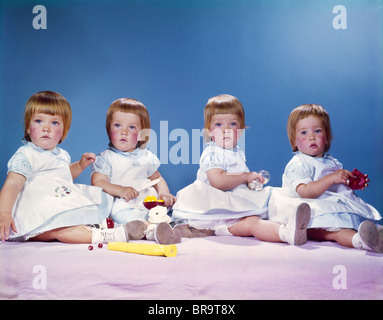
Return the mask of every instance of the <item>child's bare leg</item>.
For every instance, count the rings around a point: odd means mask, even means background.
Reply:
[[[307,240],[307,226],[310,220],[311,212],[309,205],[305,203],[301,203],[298,207],[294,217],[293,216],[287,224],[282,224],[268,220],[264,220],[257,216],[252,216],[241,219],[233,226],[229,230],[233,235],[244,236],[253,236],[262,241],[275,242],[286,242],[295,245],[303,245]]]
[[[325,229],[317,228],[311,228],[307,230],[308,238],[312,240],[321,241],[334,241],[340,244],[340,245],[353,248],[354,247],[352,241],[353,236],[358,232],[352,229],[342,229],[338,231],[326,231]]]
[[[275,242],[281,242],[279,235],[279,230],[280,224],[269,220],[264,220],[257,216],[251,216],[240,219],[236,224],[229,228],[230,233],[236,236],[241,236],[245,237],[248,236],[252,236],[262,241]]]
[[[51,230],[43,233],[37,236],[30,239],[36,241],[53,241],[55,240],[66,243],[92,243],[92,232],[90,228],[87,228],[81,225],[77,225],[79,226],[64,227]]]

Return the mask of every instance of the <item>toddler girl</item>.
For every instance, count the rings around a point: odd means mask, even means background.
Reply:
[[[69,243],[95,243],[113,241],[127,241],[125,227],[114,230],[100,230],[82,226],[86,224],[97,224],[108,216],[112,203],[112,198],[102,192],[100,188],[76,184],[72,182],[95,158],[95,154],[85,152],[80,161],[70,164],[70,157],[68,153],[57,146],[65,139],[70,127],[72,115],[70,105],[62,95],[51,91],[42,91],[31,96],[26,104],[24,116],[24,145],[18,149],[8,163],[8,174],[0,195],[0,228],[1,240],[28,240],[49,241],[56,240]]]
[[[300,105],[292,111],[288,120],[288,136],[294,153],[293,157],[287,165],[283,177],[282,188],[274,188],[269,204],[269,219],[283,223],[295,209],[296,205],[304,200],[311,208],[311,220],[308,226],[308,239],[320,241],[335,241],[344,246],[373,251],[383,253],[383,239],[379,234],[374,222],[382,218],[377,210],[359,198],[349,186],[349,180],[354,177],[351,172],[344,169],[341,163],[326,152],[330,149],[332,137],[329,115],[323,107],[315,104]]]
[[[146,107],[140,102],[134,99],[122,98],[113,102],[107,111],[106,124],[107,133],[110,141],[109,148],[98,155],[95,162],[92,166],[92,173],[91,180],[93,185],[102,187],[105,192],[115,197],[111,214],[111,218],[119,224],[127,224],[128,233],[131,240],[136,240],[144,238],[156,241],[163,244],[178,243],[181,239],[179,231],[174,231],[166,221],[157,225],[148,223],[148,211],[143,204],[143,201],[149,194],[165,201],[163,206],[170,207],[174,204],[176,199],[170,193],[166,182],[158,170],[160,163],[159,159],[145,147],[149,140],[150,120]]]
[[[238,99],[230,95],[224,94],[209,99],[204,111],[205,129],[205,139],[208,143],[201,156],[197,179],[194,183],[181,190],[177,194],[177,202],[173,208],[173,218],[177,220],[178,227],[184,237],[211,235],[213,230],[215,235],[255,236],[258,240],[277,242],[287,242],[291,244],[301,245],[306,242],[306,226],[309,220],[309,212],[306,205],[300,206],[296,215],[288,223],[284,225],[266,220],[268,210],[267,206],[271,191],[269,186],[260,191],[253,191],[248,188],[248,183],[258,179],[263,182],[263,177],[255,172],[250,172],[246,165],[245,154],[236,144],[245,128],[245,113],[242,105]],[[187,225],[182,225],[182,219],[186,221]]]

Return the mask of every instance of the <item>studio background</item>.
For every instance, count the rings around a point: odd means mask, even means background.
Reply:
[[[159,167],[173,194],[194,181],[199,164],[193,164],[193,154],[192,129],[203,129],[203,108],[210,97],[223,93],[233,94],[242,102],[246,112],[245,148],[249,170],[267,169],[271,174],[270,186],[280,186],[284,167],[293,155],[285,132],[287,119],[292,109],[301,104],[314,103],[323,105],[330,114],[334,135],[334,139],[330,152],[350,170],[356,168],[370,176],[370,188],[356,193],[383,213],[383,46],[382,32],[383,22],[382,1],[300,0],[225,0],[99,1],[22,1],[0,0],[0,184],[5,182],[8,160],[21,145],[23,134],[23,111],[26,101],[33,93],[44,90],[54,90],[65,96],[71,105],[73,114],[72,126],[66,139],[60,146],[70,153],[73,161],[78,161],[84,152],[98,153],[107,148],[108,140],[105,128],[106,111],[113,100],[123,97],[136,98],[145,104],[149,111],[152,127],[157,136],[157,156],[165,163]],[[189,160],[178,164],[169,161],[169,152],[188,138]],[[47,12],[47,29],[34,29],[32,22],[37,15],[31,12],[36,5],[43,5]],[[339,12],[332,12],[338,4],[346,8],[346,29],[333,28]],[[89,168],[74,182],[90,184]]]

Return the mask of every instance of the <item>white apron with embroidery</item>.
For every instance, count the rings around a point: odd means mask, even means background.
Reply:
[[[301,198],[294,189],[301,183],[307,183],[317,180],[342,168],[342,164],[332,157],[328,155],[322,158],[314,158],[297,152],[293,158],[286,167],[286,170],[293,170],[300,171],[300,168],[314,168],[311,170],[302,169],[302,172],[307,171],[306,177],[303,173],[301,178],[290,182],[286,177],[286,171],[283,177],[283,181],[282,188],[274,188],[269,203],[269,219],[281,223],[286,223],[291,216],[295,213],[297,207],[300,203],[305,202],[309,204],[311,208],[311,220],[309,224],[309,228],[352,228],[357,229],[359,224],[366,219],[378,221],[382,218],[378,211],[373,207],[365,202],[359,197],[355,193],[351,188],[343,184],[336,184],[332,186],[316,199]]]
[[[67,161],[69,157],[61,157],[67,155],[66,151],[56,148],[58,154],[35,147],[34,148],[28,143],[16,152],[22,152],[30,164],[32,171],[31,176],[27,178],[21,191],[14,205],[12,214],[18,231],[17,234],[11,230],[10,239],[16,239],[20,238],[25,240],[46,231],[61,227],[88,224],[94,224],[99,223],[109,215],[113,198],[103,193],[101,188],[78,184],[73,184],[70,169]]]

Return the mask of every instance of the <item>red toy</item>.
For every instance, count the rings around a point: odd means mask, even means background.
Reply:
[[[368,177],[367,179],[367,174],[366,176],[362,173],[356,169],[355,169],[350,173],[352,173],[354,177],[349,179],[349,185],[351,189],[356,190],[363,189],[369,181]]]
[[[108,230],[109,228],[113,229],[114,227],[114,223],[112,219],[110,218],[106,218],[106,222]]]

